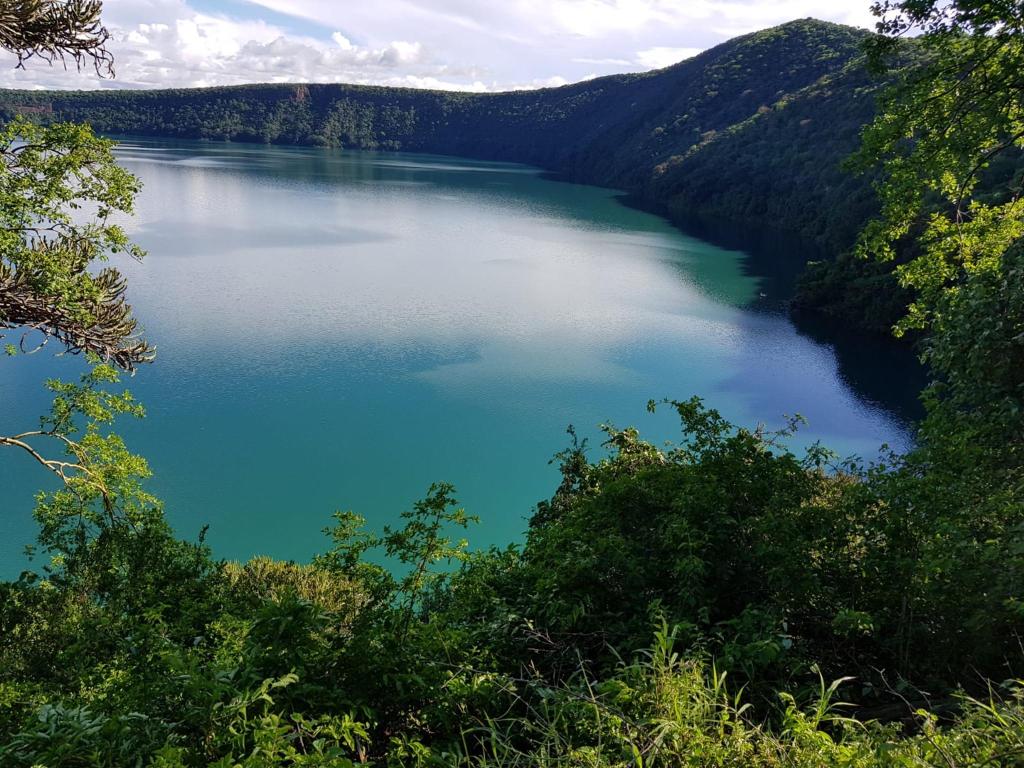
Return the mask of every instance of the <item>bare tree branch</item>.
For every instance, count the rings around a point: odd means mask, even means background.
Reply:
[[[113,57],[106,45],[111,35],[101,21],[102,0],[0,0],[0,46],[18,55],[18,67],[23,68],[27,60],[37,57],[51,64],[58,60],[66,66],[69,59],[79,69],[90,63],[100,77],[114,77]]]

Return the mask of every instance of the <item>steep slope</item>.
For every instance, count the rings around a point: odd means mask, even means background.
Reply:
[[[845,172],[840,164],[858,145],[861,128],[874,117],[876,84],[869,76],[859,58],[854,58],[838,71],[826,74],[801,90],[783,93],[777,100],[756,110],[751,116],[666,161],[643,185],[641,195],[652,201],[661,201],[673,217],[684,217],[687,211],[779,227],[798,233],[833,253],[850,246],[866,219],[877,209],[869,180]]]

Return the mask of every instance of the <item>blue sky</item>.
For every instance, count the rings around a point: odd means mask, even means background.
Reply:
[[[664,67],[737,35],[807,16],[867,27],[873,23],[866,0],[488,0],[105,0],[104,19],[112,34],[118,74],[115,81],[101,81],[91,72],[76,73],[35,63],[26,71],[0,70],[0,86],[79,88],[106,87],[173,87],[268,82],[344,82],[485,91],[558,85],[600,75]]]
[[[188,4],[195,12],[217,16],[222,16],[244,21],[263,21],[279,27],[288,34],[323,38],[328,39],[335,30],[317,20],[303,18],[297,15],[272,9],[251,0],[194,0]]]

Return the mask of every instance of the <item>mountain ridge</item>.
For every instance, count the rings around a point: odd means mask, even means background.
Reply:
[[[732,39],[671,66],[647,72],[612,75],[553,88],[481,94],[342,84],[260,84],[192,89],[65,91],[0,90],[0,115],[7,120],[18,113],[39,121],[66,120],[91,123],[99,132],[147,136],[423,152],[527,163],[573,181],[623,189],[636,202],[677,222],[711,217],[789,233],[834,255],[846,250],[877,206],[869,179],[844,173],[839,163],[858,146],[860,130],[874,115],[874,95],[882,83],[867,74],[862,47],[871,32],[813,19],[802,19]]]

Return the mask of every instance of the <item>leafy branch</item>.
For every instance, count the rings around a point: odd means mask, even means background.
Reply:
[[[19,118],[0,131],[0,329],[13,329],[22,335],[19,345],[7,345],[8,354],[33,351],[54,337],[72,354],[87,352],[128,371],[154,358],[154,349],[142,338],[126,296],[126,282],[118,270],[108,266],[94,273],[91,266],[119,253],[140,260],[144,253],[113,220],[117,214],[130,214],[140,185],[137,179],[114,162],[112,141],[95,136],[87,126],[64,124],[41,127]],[[43,341],[31,350],[25,340],[33,333],[41,334]]]

